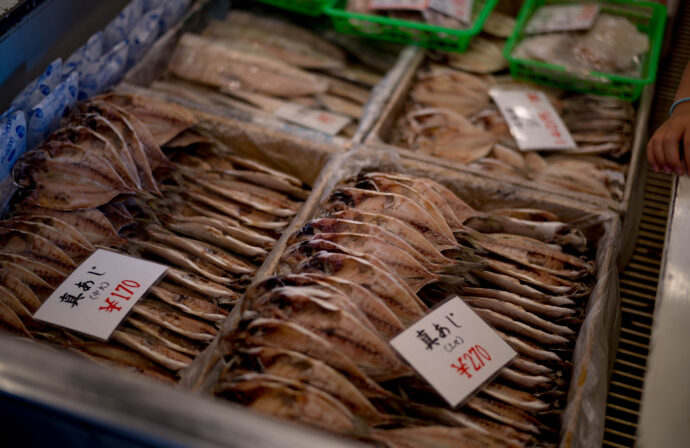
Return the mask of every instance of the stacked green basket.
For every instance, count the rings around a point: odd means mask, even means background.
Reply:
[[[473,1],[472,24],[470,28],[461,30],[441,27],[411,21],[401,20],[380,16],[350,12],[345,9],[347,0],[338,0],[331,6],[326,7],[324,11],[331,19],[337,31],[342,33],[351,34],[393,42],[418,46],[445,51],[462,52],[467,48],[472,38],[479,33],[498,0],[477,0]]]
[[[334,0],[255,0],[257,1],[275,6],[280,8],[297,12],[306,15],[317,16],[321,14],[327,6],[333,3]]]
[[[623,16],[635,24],[640,31],[649,37],[650,49],[642,60],[640,78],[593,71],[586,73],[577,73],[562,66],[540,61],[517,58],[512,56],[515,49],[526,35],[524,31],[531,18],[537,9],[545,5],[557,5],[583,3],[575,0],[527,0],[520,12],[515,29],[504,49],[504,55],[509,62],[511,75],[515,78],[527,80],[568,90],[613,96],[628,100],[637,100],[646,84],[654,83],[656,77],[666,20],[666,8],[661,4],[643,1],[627,0],[601,0],[596,2],[600,7],[601,13]]]

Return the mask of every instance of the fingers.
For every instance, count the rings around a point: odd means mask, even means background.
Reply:
[[[680,158],[680,144],[683,138],[683,130],[672,126],[664,135],[661,140],[661,144],[665,162],[663,170],[668,174],[673,173],[681,175],[685,172],[685,168]]]
[[[688,157],[690,152],[690,132],[686,132],[685,137],[683,141],[683,161],[685,164],[685,171],[689,176],[690,174],[690,157]]]
[[[648,142],[646,151],[648,162],[653,170],[656,172],[659,172],[659,163],[656,158],[655,149],[655,136]]]
[[[652,146],[652,152],[655,162],[656,172],[665,171],[666,165],[665,155],[663,149],[663,144],[662,144],[664,132],[660,129],[655,134],[650,142]]]

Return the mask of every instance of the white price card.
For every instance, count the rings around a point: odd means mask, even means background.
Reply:
[[[331,135],[336,135],[346,126],[352,121],[351,118],[336,114],[295,104],[289,103],[280,107],[274,111],[274,115],[287,121],[312,129]]]
[[[582,3],[584,4],[562,5],[552,5],[540,7],[533,15],[525,28],[525,33],[530,34],[556,32],[586,30],[591,28],[598,17],[600,10],[599,5],[594,3]]]
[[[98,249],[70,274],[66,280],[51,294],[34,315],[35,319],[70,329],[106,341],[131,309],[150,287],[155,284],[166,271],[167,267],[163,265],[101,249]]]
[[[471,20],[474,0],[430,0],[429,8],[446,15],[457,19],[466,24],[470,24]]]
[[[512,90],[496,88],[492,88],[489,93],[508,123],[512,135],[515,139],[521,151],[554,150],[571,150],[576,148],[577,146],[570,133],[544,93],[537,90]]]
[[[410,10],[425,11],[429,6],[429,0],[369,0],[369,9],[376,10]]]
[[[392,345],[432,386],[453,408],[460,404],[513,359],[517,354],[503,339],[466,304],[459,297],[455,296],[439,306],[396,337],[390,341]]]

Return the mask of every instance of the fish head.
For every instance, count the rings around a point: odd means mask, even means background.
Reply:
[[[333,191],[333,192],[327,201],[327,208],[331,211],[339,211],[348,208],[352,208],[356,206],[356,201],[348,191],[340,189],[338,189]]]
[[[289,239],[288,244],[294,244],[303,241],[312,237],[316,232],[316,228],[313,222],[308,222]]]

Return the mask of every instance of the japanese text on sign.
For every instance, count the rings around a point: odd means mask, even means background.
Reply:
[[[490,94],[502,113],[508,124],[511,132],[517,143],[520,150],[524,151],[543,150],[570,150],[576,148],[576,144],[566,127],[543,92],[526,90],[507,90],[494,88],[490,90]]]
[[[159,264],[99,249],[85,261],[52,293],[35,314],[33,318],[80,332],[105,341],[134,305],[165,272],[168,268]]]
[[[592,3],[585,4],[565,5],[550,5],[540,7],[534,14],[528,23],[525,29],[526,33],[530,34],[566,31],[586,30],[591,28],[598,17],[600,10],[599,5]]]
[[[432,311],[392,340],[391,344],[439,393],[451,406],[457,406],[515,357],[516,353],[475,312],[458,297],[453,297]]]
[[[285,104],[273,112],[278,117],[290,122],[331,135],[336,135],[346,126],[351,122],[351,118],[324,111],[294,104]]]

